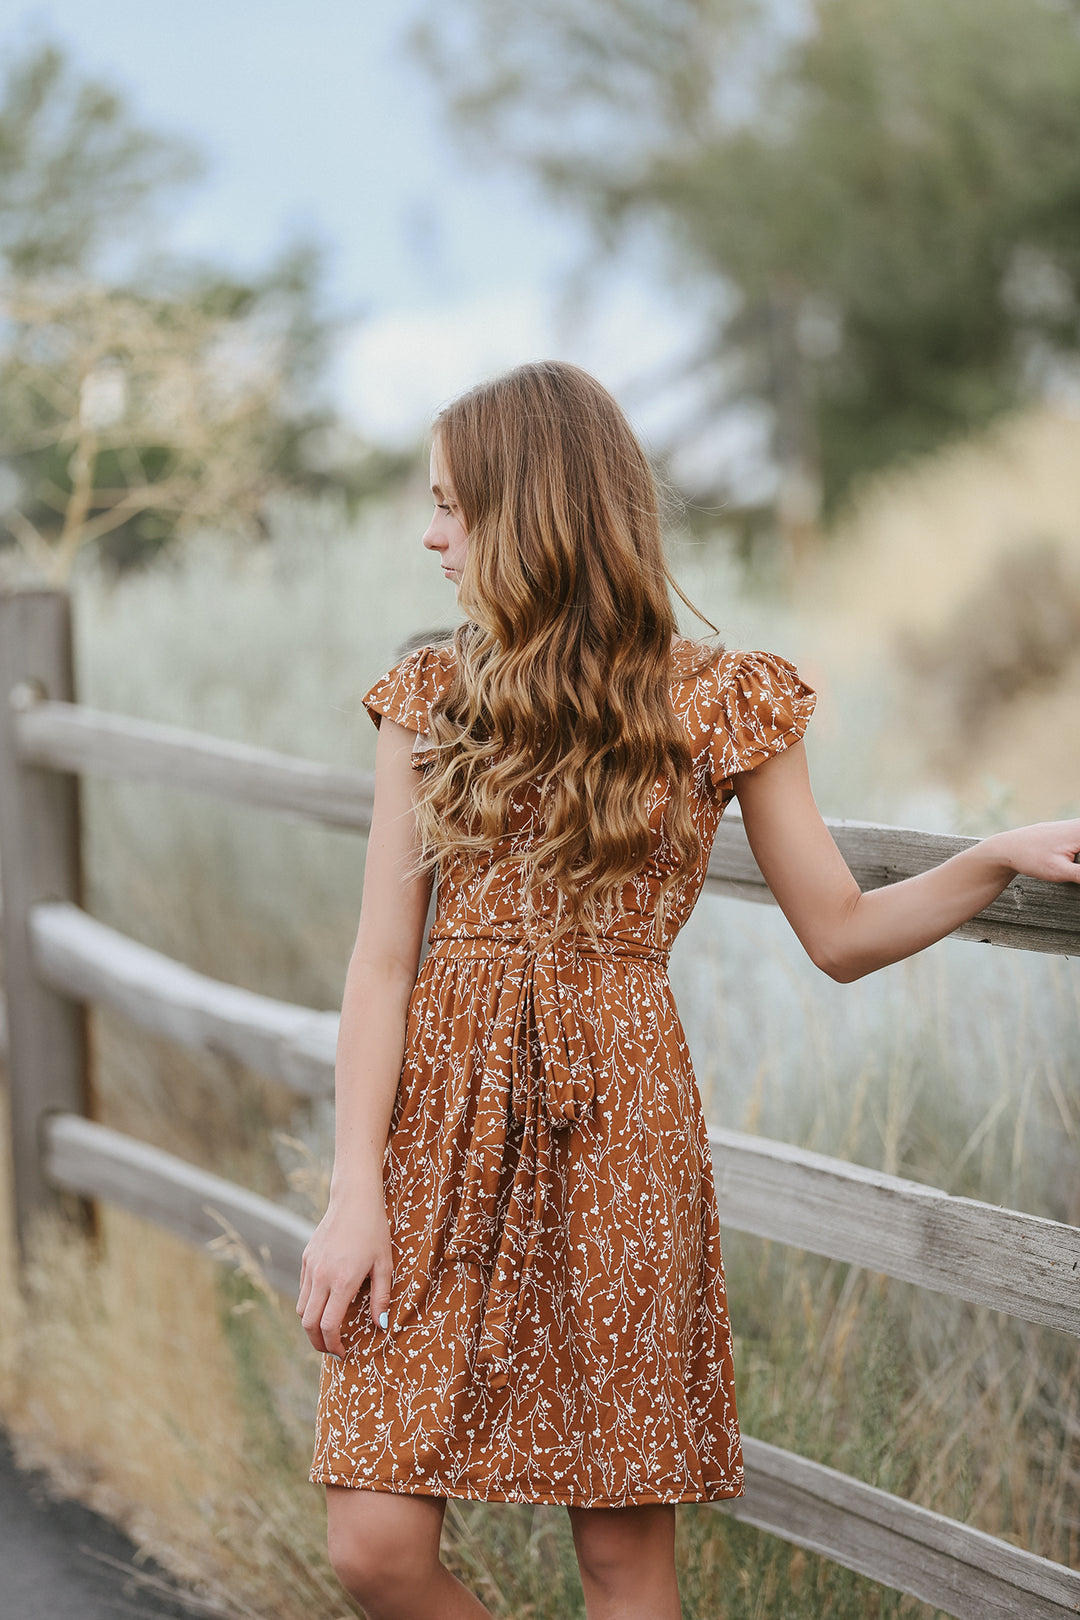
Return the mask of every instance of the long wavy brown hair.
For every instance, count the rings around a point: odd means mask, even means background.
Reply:
[[[519,862],[529,933],[557,939],[573,929],[591,935],[654,850],[648,811],[659,781],[666,781],[658,938],[667,893],[701,857],[700,841],[690,813],[692,763],[688,738],[671,705],[669,689],[676,622],[671,589],[692,609],[664,562],[657,484],[641,447],[616,401],[593,377],[569,363],[525,364],[464,394],[441,412],[435,423],[437,454],[451,480],[469,541],[459,598],[469,620],[455,632],[456,676],[431,715],[432,760],[416,796],[423,866],[447,860],[475,865],[483,855]],[[524,850],[497,847],[507,836],[510,802],[532,784],[540,789],[540,833]]]

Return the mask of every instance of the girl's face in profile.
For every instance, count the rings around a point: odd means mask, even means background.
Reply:
[[[423,545],[439,554],[445,576],[459,586],[467,554],[468,537],[448,472],[440,456],[437,438],[432,445],[430,464],[430,478],[435,507],[432,519],[423,537]]]

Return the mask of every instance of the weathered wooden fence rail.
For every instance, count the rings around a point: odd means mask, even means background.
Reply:
[[[67,602],[44,591],[0,599],[0,848],[17,1226],[24,1239],[34,1214],[62,1192],[110,1201],[200,1245],[225,1234],[246,1244],[275,1288],[292,1291],[310,1226],[294,1213],[188,1163],[92,1121],[82,1008],[88,1003],[109,1006],[141,1026],[191,1049],[223,1052],[309,1096],[332,1094],[337,1015],[292,1005],[216,981],[125,937],[88,916],[79,904],[77,775],[100,774],[167,784],[363,832],[371,825],[372,777],[84,708],[74,703]],[[723,1224],[1080,1335],[1080,1229],[982,1203],[762,1138],[711,1129],[718,1198]],[[1040,1620],[1080,1613],[1080,1574],[804,1458],[746,1437],[747,1494],[723,1510],[966,1620]],[[1018,879],[958,936],[1033,950],[1080,954],[1080,908],[1075,891]],[[879,887],[930,867],[971,841],[851,822],[833,822],[833,834],[863,888]],[[736,818],[728,812],[714,847],[707,884],[713,892],[754,900],[771,900]]]

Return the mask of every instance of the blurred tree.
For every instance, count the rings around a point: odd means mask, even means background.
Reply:
[[[133,258],[164,196],[199,170],[188,147],[137,127],[118,94],[75,75],[58,49],[50,45],[8,64],[0,107],[0,542],[18,562],[18,575],[64,581],[81,546],[92,544],[118,568],[145,560],[178,534],[202,523],[258,533],[266,498],[276,491],[338,491],[355,501],[399,477],[406,459],[375,454],[344,428],[319,391],[334,327],[319,303],[320,255],[311,246],[295,245],[261,275],[245,279],[167,256]],[[121,285],[104,279],[119,263],[126,275]]]
[[[433,12],[414,38],[462,131],[486,151],[520,165],[585,214],[608,249],[640,221],[658,224],[679,265],[725,289],[716,307],[714,360],[727,398],[766,399],[773,410],[780,518],[794,539],[814,530],[821,500],[834,507],[859,475],[981,424],[1019,400],[1080,346],[1080,39],[1076,5],[1044,0],[808,0],[804,7],[763,0],[466,0]]]
[[[202,171],[198,155],[187,143],[140,128],[117,92],[96,81],[78,78],[57,46],[43,45],[6,61],[0,93],[0,259],[8,274],[24,277],[59,271],[89,271],[114,248],[117,235],[129,246],[134,229],[148,225],[165,194],[194,179]]]
[[[267,495],[297,481],[296,424],[282,408],[290,386],[290,335],[284,321],[271,328],[260,300],[224,300],[220,283],[203,298],[174,298],[77,282],[51,284],[37,280],[11,284],[0,296],[7,341],[0,355],[0,393],[4,406],[4,477],[0,517],[30,570],[55,584],[65,582],[80,547],[95,542],[119,564],[143,557],[184,528],[207,523],[252,533]]]

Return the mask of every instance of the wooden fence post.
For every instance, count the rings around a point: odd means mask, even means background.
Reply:
[[[70,604],[65,593],[43,590],[0,595],[0,891],[3,901],[3,970],[7,996],[12,1167],[16,1230],[24,1259],[30,1220],[36,1212],[60,1206],[61,1197],[44,1179],[41,1164],[42,1116],[54,1109],[86,1114],[89,1100],[88,1051],[85,1009],[40,983],[33,969],[28,923],[30,907],[42,900],[81,902],[78,778],[73,775],[25,765],[18,756],[15,731],[17,712],[41,698],[74,700]]]

